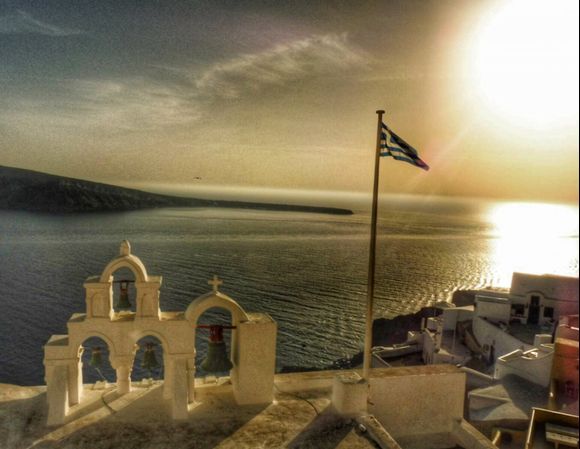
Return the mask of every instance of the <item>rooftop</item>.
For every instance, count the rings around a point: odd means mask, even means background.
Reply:
[[[46,401],[46,387],[23,387],[0,384],[0,440],[0,447],[39,449],[73,448],[78,449],[120,448],[223,449],[265,448],[316,449],[376,449],[374,438],[391,430],[372,427],[372,417],[368,416],[355,420],[337,414],[331,403],[333,383],[338,370],[275,375],[275,400],[267,406],[239,406],[234,399],[232,386],[228,377],[218,378],[196,379],[196,399],[189,409],[187,420],[173,421],[170,401],[163,399],[163,381],[146,381],[134,382],[132,391],[124,396],[118,393],[114,384],[84,385],[83,402],[72,407],[64,425],[50,428],[45,427],[47,410]],[[451,385],[459,372],[456,367],[448,365],[415,366],[373,370],[373,378],[377,381],[392,379],[403,388],[398,379],[405,379],[420,389],[426,386],[431,390],[439,385],[444,389],[455,388]],[[407,434],[393,440],[387,433],[381,441],[391,440],[393,449],[422,449],[461,448],[456,443],[462,438],[473,441],[483,437],[466,424],[459,423],[460,431],[440,427],[439,433]],[[428,419],[421,411],[408,408],[405,413],[417,416],[417,420]],[[490,447],[488,442],[475,446],[469,442],[466,447]],[[405,403],[409,400],[398,397],[390,399]],[[384,399],[375,395],[375,403]]]
[[[517,430],[526,429],[531,415],[532,407],[546,406],[548,396],[548,389],[515,375],[507,375],[496,384],[491,386],[477,389],[470,392],[470,420],[476,422],[488,422],[494,424],[503,423],[504,427],[510,427]]]

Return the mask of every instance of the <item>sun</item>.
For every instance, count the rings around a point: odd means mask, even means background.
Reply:
[[[476,30],[474,43],[471,49],[471,71],[476,83],[476,93],[489,111],[516,125],[540,127],[549,127],[563,121],[578,121],[578,0],[514,0],[510,2],[503,2],[482,20],[481,27]]]

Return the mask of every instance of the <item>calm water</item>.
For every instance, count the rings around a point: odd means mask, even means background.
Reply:
[[[323,366],[362,349],[368,256],[369,216],[361,212],[347,217],[295,213],[213,209],[164,209],[122,213],[58,216],[0,211],[0,330],[0,383],[43,384],[42,347],[51,334],[66,333],[66,321],[72,313],[85,311],[83,282],[88,276],[99,274],[110,260],[117,255],[120,240],[130,239],[133,252],[142,259],[151,275],[162,275],[161,310],[184,310],[191,301],[210,289],[206,281],[216,273],[225,281],[221,290],[239,302],[248,311],[268,312],[278,322],[277,365]],[[428,201],[418,200],[386,201],[380,223],[377,262],[376,316],[391,316],[412,312],[434,301],[446,300],[455,289],[481,287],[487,285],[508,286],[512,270],[578,276],[578,208],[561,206],[492,204],[460,201]],[[199,357],[203,356],[206,345],[198,341]],[[210,316],[201,321],[209,322],[216,317]]]

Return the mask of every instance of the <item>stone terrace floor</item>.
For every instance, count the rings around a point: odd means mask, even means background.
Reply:
[[[62,427],[48,429],[44,427],[46,416],[46,387],[22,387],[0,384],[0,448],[69,449],[110,449],[114,448],[133,449],[188,449],[301,448],[324,449],[371,449],[376,447],[366,437],[355,430],[355,425],[340,418],[330,411],[330,395],[327,389],[297,394],[277,393],[273,404],[266,407],[236,406],[229,385],[210,389],[200,388],[197,398],[199,402],[190,412],[190,419],[184,422],[174,422],[170,418],[168,401],[163,400],[161,383],[155,383],[148,387],[136,388],[127,395],[118,397],[113,386],[100,390],[92,390],[92,385],[85,385],[85,397],[81,406],[71,409],[71,420]]]

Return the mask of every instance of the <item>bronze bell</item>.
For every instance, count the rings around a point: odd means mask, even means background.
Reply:
[[[143,360],[141,363],[141,367],[149,371],[149,377],[153,377],[153,370],[159,366],[159,363],[155,357],[155,344],[149,342],[145,344],[145,352],[143,355]]]
[[[124,310],[131,309],[131,304],[129,300],[128,287],[130,281],[124,280],[119,281],[120,287],[120,294],[119,299],[116,305],[117,309]]]
[[[102,366],[102,352],[100,347],[93,347],[92,350],[91,354],[91,358],[89,362],[89,365],[93,367],[98,368]]]
[[[154,350],[154,343],[147,342],[145,346],[145,350],[141,367],[148,370],[151,374],[151,371],[159,366],[159,364],[156,358]]]
[[[223,340],[223,329],[235,329],[235,326],[209,325],[200,325],[199,328],[209,328],[210,332],[207,356],[200,365],[203,370],[209,373],[217,373],[226,372],[232,369],[233,365],[228,356],[225,343]]]

